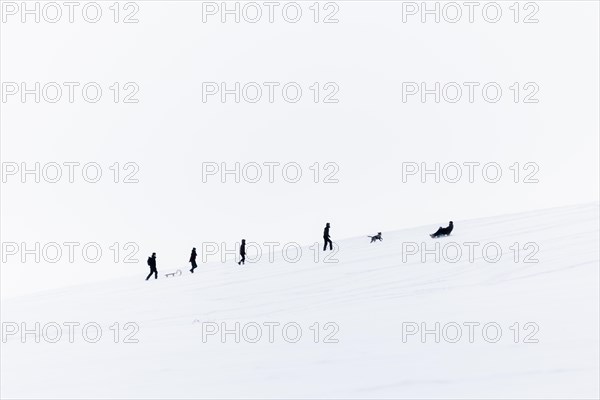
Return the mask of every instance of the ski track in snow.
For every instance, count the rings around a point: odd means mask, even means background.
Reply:
[[[431,241],[427,234],[438,228],[430,226],[383,233],[384,241],[371,244],[366,237],[341,240],[337,264],[314,263],[312,250],[304,247],[302,261],[295,263],[262,261],[239,266],[232,261],[225,264],[201,264],[193,276],[184,268],[182,277],[164,278],[165,269],[159,264],[159,280],[144,281],[147,271],[140,268],[140,276],[68,287],[1,301],[2,322],[99,322],[105,335],[98,343],[87,343],[78,335],[74,343],[68,343],[66,327],[60,343],[22,343],[16,334],[1,344],[0,397],[7,398],[309,398],[599,398],[599,205],[594,203],[467,221],[457,221],[452,236]],[[257,343],[222,343],[216,335],[204,344],[201,339],[201,322],[233,323],[296,322],[304,329],[299,343],[286,343],[279,334],[273,344],[264,339]],[[478,335],[472,344],[464,338],[457,343],[428,341],[423,344],[417,335],[402,343],[402,322],[433,323],[497,322],[504,330],[499,343],[488,343]],[[430,249],[436,243],[497,242],[504,252],[497,263],[487,262],[479,252],[471,263],[464,253],[460,262],[421,262],[419,254],[402,263],[402,242],[424,242]],[[113,343],[109,325],[131,321],[139,324],[138,344]],[[509,245],[535,242],[539,246],[538,263],[515,263]],[[338,343],[314,343],[310,326],[314,323],[336,322]],[[536,322],[538,343],[514,343],[510,325]]]

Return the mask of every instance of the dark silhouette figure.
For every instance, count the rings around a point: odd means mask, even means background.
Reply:
[[[367,236],[371,238],[371,242],[369,243],[373,243],[378,240],[380,241],[384,240],[382,238],[382,233],[380,232],[378,232],[378,234],[374,236]]]
[[[437,238],[441,236],[449,236],[453,229],[453,221],[449,221],[449,226],[444,228],[443,227],[439,227],[439,228],[435,233],[431,234],[430,235],[431,238]]]
[[[242,239],[242,242],[240,246],[240,253],[241,259],[238,263],[238,265],[240,265],[245,264],[246,248],[246,243],[245,239]]]
[[[156,265],[156,253],[152,253],[152,256],[148,258],[147,262],[150,267],[150,272],[146,279],[147,280],[154,274],[156,280],[158,275]]]
[[[194,273],[194,269],[198,268],[197,267],[196,259],[197,255],[195,246],[192,250],[190,258],[190,260],[189,260],[192,266],[191,270],[189,271],[192,273]]]
[[[327,247],[328,243],[331,251],[332,249],[332,242],[330,238],[329,231],[330,227],[330,223],[326,223],[326,227],[325,227],[323,235],[324,243],[323,251],[326,251]]]

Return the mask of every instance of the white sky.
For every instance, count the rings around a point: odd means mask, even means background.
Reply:
[[[598,2],[539,1],[538,24],[512,23],[511,2],[502,2],[503,18],[496,24],[486,23],[478,12],[473,23],[420,23],[417,16],[402,24],[402,2],[339,1],[338,24],[313,24],[308,3],[302,3],[303,17],[297,24],[287,23],[276,13],[276,23],[220,23],[216,16],[202,23],[202,2],[139,1],[138,24],[112,24],[108,1],[103,3],[103,19],[97,24],[84,23],[77,13],[75,23],[20,23],[17,16],[9,16],[1,26],[0,78],[2,82],[99,82],[105,91],[99,103],[86,104],[79,95],[74,103],[21,103],[16,95],[1,104],[1,162],[98,162],[105,173],[99,183],[89,185],[78,176],[76,183],[23,183],[11,176],[1,191],[1,242],[99,242],[105,253],[100,263],[22,263],[14,255],[1,265],[1,292],[5,296],[130,273],[146,276],[145,258],[154,250],[159,255],[159,271],[187,266],[190,248],[211,241],[233,243],[240,240],[310,243],[320,240],[325,222],[331,222],[333,239],[430,224],[433,229],[453,218],[458,229],[464,219],[599,200]],[[505,174],[499,183],[489,184],[477,176],[475,183],[422,183],[417,179],[402,183],[402,162],[499,162]],[[298,82],[304,91],[301,101],[289,105],[278,94],[275,103],[202,102],[202,82],[253,82]],[[216,178],[202,184],[202,162],[273,162],[301,164],[304,178],[295,185],[278,178],[276,183],[220,183]],[[402,102],[402,82],[438,82],[498,82],[504,90],[502,100],[493,104],[483,101],[477,90],[475,102]],[[140,264],[113,264],[108,247],[115,242],[138,242]],[[114,82],[136,82],[140,89],[137,104],[113,104],[108,87]],[[112,184],[109,165],[134,161],[140,167],[137,184]],[[309,87],[315,82],[335,82],[340,87],[337,104],[313,103]],[[513,103],[509,87],[515,82],[534,82],[540,87],[537,104]],[[509,167],[515,162],[539,164],[538,184],[512,183]],[[339,164],[336,184],[312,183],[309,167],[316,162]]]

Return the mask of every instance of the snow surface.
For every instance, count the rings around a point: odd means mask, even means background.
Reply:
[[[4,329],[11,322],[45,325],[49,323],[80,322],[70,344],[66,327],[58,343],[35,343],[31,334],[23,344],[19,335],[11,335],[1,346],[1,397],[10,398],[408,398],[599,398],[599,203],[594,203],[469,221],[456,221],[452,236],[437,240],[441,245],[466,242],[499,243],[504,251],[499,263],[483,260],[480,246],[475,252],[476,260],[472,263],[464,253],[460,262],[434,261],[431,255],[424,264],[418,255],[402,260],[403,242],[425,242],[431,250],[436,242],[426,235],[438,227],[429,226],[383,233],[384,242],[371,244],[366,236],[339,241],[338,263],[313,262],[313,251],[306,248],[299,263],[263,261],[239,267],[235,262],[202,264],[193,276],[186,269],[181,277],[164,279],[167,268],[159,264],[160,279],[146,282],[144,268],[137,279],[120,279],[64,288],[2,301],[1,315]],[[236,322],[263,325],[263,337],[255,344],[229,334],[223,342],[218,335],[208,336],[204,344],[201,333],[207,322],[224,323],[231,330]],[[417,334],[402,340],[403,322],[426,323],[428,329],[453,322],[463,326],[463,337],[455,344],[428,334],[424,343]],[[538,263],[515,262],[510,246],[514,243],[536,242]],[[96,344],[84,341],[80,325],[95,321],[102,326],[103,336]],[[293,321],[302,328],[302,337],[296,344],[285,341],[280,326]],[[503,331],[498,343],[487,343],[480,329],[485,323],[497,323]],[[137,343],[123,343],[125,322],[138,323]],[[328,321],[340,327],[334,337],[339,343],[324,343],[324,336],[333,330],[323,328]],[[531,338],[539,343],[524,343],[528,321],[540,328]],[[478,322],[471,344],[464,322]],[[120,322],[119,343],[115,343],[109,325]],[[269,343],[266,322],[276,322],[273,343]],[[310,326],[319,321],[321,334],[316,344]],[[520,338],[515,344],[511,325],[520,323]]]

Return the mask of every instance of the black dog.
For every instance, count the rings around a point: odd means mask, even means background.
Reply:
[[[441,236],[449,236],[453,229],[453,221],[449,221],[449,226],[444,228],[443,227],[439,227],[439,228],[435,233],[431,234],[430,235],[431,238],[437,238]]]
[[[371,242],[369,243],[372,243],[378,240],[380,241],[384,240],[382,238],[382,233],[380,232],[378,232],[378,234],[374,236],[367,236],[371,238]]]

